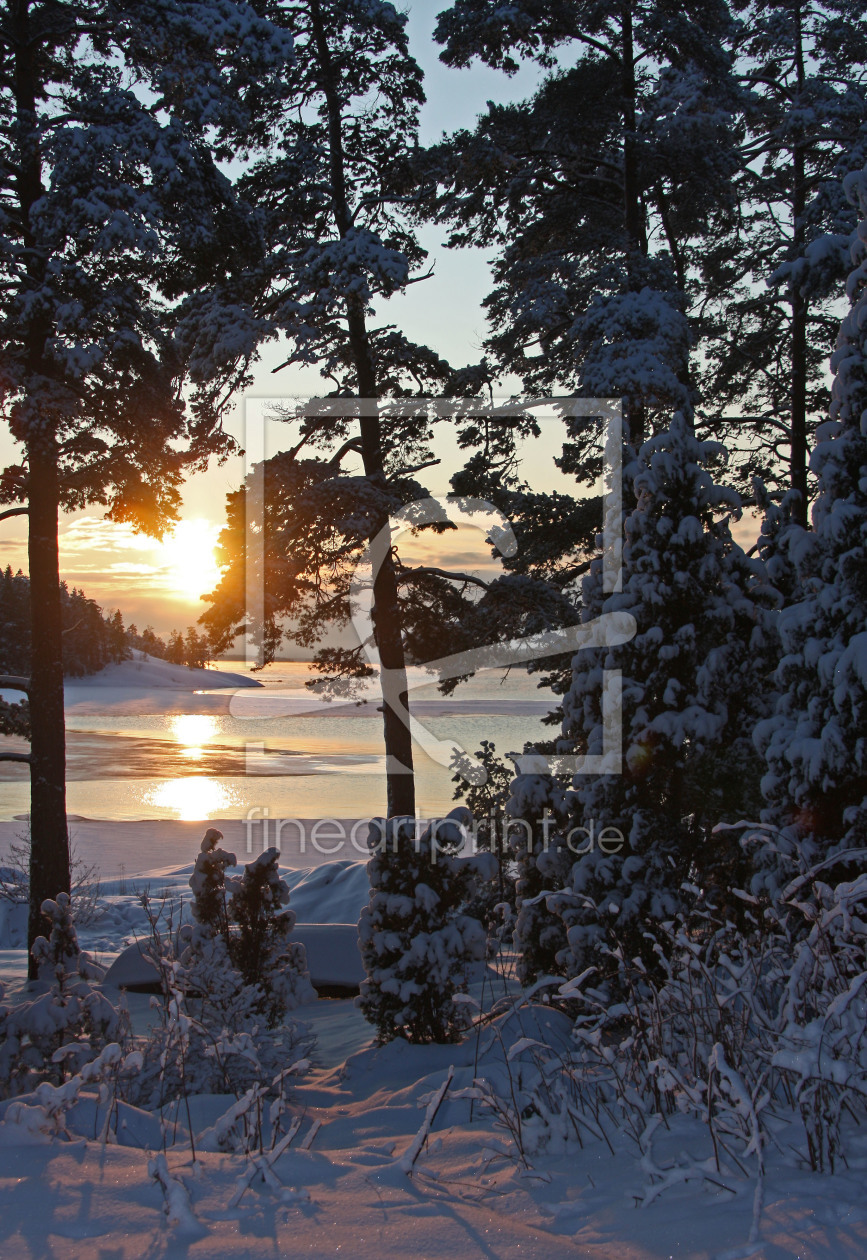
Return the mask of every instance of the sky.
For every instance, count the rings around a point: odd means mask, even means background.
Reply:
[[[194,623],[205,607],[199,595],[214,588],[218,575],[212,552],[223,520],[225,498],[244,478],[244,460],[238,456],[191,478],[184,488],[182,518],[173,535],[160,542],[135,534],[129,526],[106,521],[98,505],[62,518],[60,534],[61,576],[107,609],[120,607],[127,624],[152,625],[161,635]],[[491,287],[490,268],[481,250],[447,250],[442,243],[446,230],[429,225],[420,232],[434,275],[377,306],[378,321],[398,324],[411,339],[429,345],[456,367],[479,360],[487,328],[482,302]],[[408,9],[411,49],[424,70],[427,101],[421,112],[421,142],[428,144],[460,126],[471,126],[490,101],[522,100],[533,92],[539,77],[539,68],[528,64],[511,77],[475,63],[469,70],[455,70],[441,64],[432,36],[437,14],[446,0],[415,0]],[[323,393],[323,380],[315,369],[289,368],[274,375],[273,370],[286,356],[279,344],[265,346],[249,394],[256,397],[307,396]],[[525,474],[530,483],[546,489],[574,490],[574,484],[561,477],[552,460],[560,451],[560,434],[552,421],[543,426],[543,437],[525,450]],[[26,569],[26,517],[0,522],[0,565]],[[440,440],[437,450],[444,462],[427,476],[431,493],[447,493],[449,475],[458,466],[452,442]],[[475,555],[482,566],[489,560],[480,539],[461,538],[454,556],[438,555],[437,563],[468,563]],[[243,400],[239,400],[225,427],[244,445]],[[4,428],[0,430],[0,466],[16,458],[16,449]],[[269,454],[283,445],[279,432],[268,434]],[[506,382],[504,388],[517,388],[517,382]]]
[[[240,485],[244,471],[243,459],[235,457],[190,479],[185,486],[182,518],[173,537],[159,543],[133,532],[129,526],[106,521],[98,505],[63,517],[60,534],[61,575],[70,586],[79,586],[106,609],[120,607],[126,620],[142,628],[149,623],[160,633],[192,624],[205,608],[198,595],[214,587],[217,577],[212,552],[222,522],[226,494]],[[490,288],[490,270],[479,250],[450,251],[441,246],[445,230],[431,226],[420,232],[434,276],[379,305],[377,313],[382,322],[395,322],[413,339],[430,346],[456,366],[479,360],[486,329],[482,300]],[[421,112],[421,141],[428,144],[460,126],[471,126],[488,101],[520,100],[531,93],[538,79],[538,68],[527,66],[511,77],[478,65],[469,70],[454,70],[440,64],[432,35],[437,13],[446,7],[445,0],[417,0],[406,6],[412,51],[424,70],[427,101]],[[250,392],[254,396],[304,396],[324,393],[322,380],[314,369],[287,369],[274,376],[272,369],[286,357],[277,344],[265,347]],[[27,519],[19,517],[0,523],[0,565],[27,570]],[[533,461],[547,476],[558,476],[552,462],[556,444],[545,442]],[[446,466],[432,484],[433,492],[445,492],[456,461],[448,459],[451,444],[443,442]],[[4,426],[0,426],[0,467],[16,458],[17,450]],[[240,402],[225,427],[244,444],[243,408]]]

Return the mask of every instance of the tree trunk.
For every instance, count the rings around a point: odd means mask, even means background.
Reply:
[[[627,0],[621,7],[621,78],[623,133],[623,206],[626,247],[625,258],[628,288],[632,292],[640,291],[643,281],[641,263],[647,252],[645,212],[641,202],[636,139],[636,83],[633,20],[631,0]],[[627,439],[636,451],[647,436],[645,410],[642,400],[630,399],[627,403],[625,414]]]
[[[374,584],[372,618],[375,641],[381,662],[384,737],[387,773],[387,816],[415,815],[415,803],[411,731],[400,714],[407,711],[408,691],[395,566],[391,549],[385,539],[386,553],[380,563]],[[328,120],[333,211],[341,239],[351,230],[352,220],[347,195],[340,100],[319,0],[311,0],[310,14]],[[346,302],[349,343],[356,372],[358,396],[374,400],[377,396],[376,374],[363,304],[357,297],[349,295]],[[360,419],[364,475],[386,488],[380,422],[375,416]]]
[[[28,950],[46,926],[40,909],[44,900],[70,890],[70,862],[66,810],[65,775],[65,731],[62,651],[62,617],[60,591],[58,538],[58,480],[56,454],[53,441],[29,445],[29,556],[32,635],[30,699],[31,735],[31,833]],[[28,966],[28,976],[35,978],[35,966],[31,955]]]
[[[793,512],[794,519],[806,527],[809,519],[807,470],[808,460],[806,431],[807,425],[807,392],[808,302],[792,282],[789,295],[791,308],[790,466],[790,486],[799,496]],[[803,247],[803,220],[806,204],[806,157],[803,145],[795,141],[792,152],[793,176],[793,252],[796,257],[800,255]],[[806,76],[803,51],[802,7],[796,4],[796,62],[799,99],[804,86]]]
[[[804,526],[808,526],[808,453],[806,432],[807,424],[807,300],[793,288],[790,296],[792,311],[791,339],[790,450],[790,487],[798,493],[798,500],[793,511],[793,518]]]
[[[29,691],[31,734],[31,834],[28,951],[45,925],[40,909],[43,901],[71,888],[65,796],[65,724],[63,703],[62,622],[59,576],[58,533],[59,496],[57,450],[52,419],[40,413],[38,392],[47,386],[50,375],[45,360],[45,345],[51,330],[45,313],[35,313],[27,331],[27,439],[31,628],[31,679]],[[44,194],[39,134],[36,128],[37,102],[42,96],[39,35],[32,30],[29,0],[16,0],[10,15],[15,44],[14,79],[19,170],[17,196],[32,292],[38,292],[45,280],[45,257],[32,230],[32,208]],[[35,977],[33,957],[28,953],[28,976]]]

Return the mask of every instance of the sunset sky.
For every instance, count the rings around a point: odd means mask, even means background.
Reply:
[[[236,457],[191,479],[185,486],[182,518],[173,535],[160,542],[135,534],[129,526],[106,522],[98,506],[64,517],[60,528],[61,574],[70,586],[79,586],[106,609],[120,606],[126,622],[142,628],[150,623],[160,633],[193,624],[205,607],[198,597],[215,586],[218,575],[212,551],[222,524],[226,494],[239,486],[244,474],[244,459]],[[398,324],[410,338],[429,345],[457,367],[479,359],[486,328],[482,300],[491,287],[490,270],[480,250],[449,251],[441,246],[446,230],[428,225],[420,233],[435,275],[378,306],[378,322]],[[422,142],[434,142],[443,132],[471,124],[489,100],[520,100],[531,93],[539,75],[536,67],[524,67],[513,77],[476,65],[469,71],[452,70],[439,63],[431,34],[442,0],[415,0],[410,9],[411,45],[426,74],[427,103],[422,110]],[[325,384],[314,369],[286,369],[275,375],[272,369],[286,358],[282,347],[276,344],[264,347],[251,395],[274,397],[319,395]],[[562,428],[551,421],[534,449],[527,450],[527,480],[541,488],[571,490],[574,484],[562,478],[552,462],[560,450]],[[27,535],[24,517],[0,523],[0,564],[27,570]],[[463,533],[447,556],[439,539],[436,563],[477,566],[489,560],[480,535]],[[431,493],[447,493],[449,473],[458,465],[452,445],[444,440],[439,448],[444,464],[425,473]],[[0,426],[0,467],[19,458],[4,425]],[[244,445],[242,407],[237,407],[225,426]],[[269,454],[281,448],[280,434],[269,436]],[[506,380],[503,389],[518,389],[518,382]]]

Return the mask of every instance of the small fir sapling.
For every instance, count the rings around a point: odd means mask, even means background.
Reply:
[[[229,913],[239,929],[234,941],[233,959],[247,986],[259,985],[263,994],[263,1014],[270,1027],[278,1023],[284,1014],[315,997],[307,970],[305,946],[289,939],[296,920],[294,912],[288,908],[290,890],[278,871],[279,850],[271,847],[246,866],[242,878],[236,882],[229,906]]]
[[[567,887],[574,857],[565,845],[566,821],[565,793],[561,782],[553,775],[519,774],[514,780],[508,810],[512,825],[510,829],[510,846],[516,861],[516,918],[512,941],[517,952],[516,973],[522,985],[529,985],[545,975],[566,975],[561,958],[567,947],[566,929],[562,917],[548,906],[548,896]]]
[[[186,969],[188,991],[200,997],[202,1018],[210,1024],[218,1023],[231,1031],[243,1031],[251,1018],[264,1019],[270,1028],[279,1024],[286,1013],[315,996],[306,970],[306,954],[302,944],[288,940],[296,918],[288,908],[289,891],[278,870],[279,850],[271,848],[245,867],[244,875],[226,880],[226,869],[237,865],[236,855],[218,847],[223,835],[211,827],[203,839],[190,884],[194,895],[192,928],[183,930],[183,939],[189,943],[182,960]]]
[[[419,836],[415,819],[372,820],[367,841],[372,853],[368,866],[371,889],[369,904],[362,911],[359,926],[360,948],[367,976],[357,1002],[366,1019],[376,1027],[380,1044],[399,1036],[415,1044],[455,1042],[467,1024],[466,1006],[454,1002],[455,994],[466,991],[470,966],[485,957],[485,933],[481,923],[461,911],[472,894],[476,878],[493,878],[495,858],[486,852],[465,859],[456,855],[473,820],[467,810],[459,807]]]
[[[223,838],[222,833],[212,827],[206,831],[197,856],[194,871],[189,881],[193,894],[193,916],[196,922],[216,934],[218,933],[228,940],[228,921],[225,872],[228,867],[235,867],[237,863],[236,855],[218,847],[218,842]]]
[[[469,759],[459,754],[455,755],[452,766],[457,772],[451,777],[455,786],[452,799],[462,802],[473,818],[473,849],[491,852],[497,858],[497,872],[493,881],[480,881],[476,892],[466,907],[467,913],[484,923],[490,945],[502,936],[504,930],[513,922],[515,906],[515,876],[509,848],[508,821],[506,814],[514,772],[511,766],[497,756],[495,743],[483,739],[474,759],[485,769],[485,780],[480,783],[469,777]]]
[[[32,950],[38,969],[39,985],[44,990],[31,999],[9,1007],[0,1007],[0,1088],[6,1094],[17,1093],[42,1080],[58,1084],[79,1071],[110,1043],[126,1044],[131,1036],[126,1009],[114,1007],[102,990],[92,986],[105,974],[80,948],[70,910],[69,894],[60,893],[55,900],[47,899],[42,906],[43,914],[52,921],[49,937],[38,936]]]

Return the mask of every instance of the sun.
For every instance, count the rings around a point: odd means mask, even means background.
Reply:
[[[171,535],[166,536],[160,544],[160,560],[167,586],[175,593],[184,595],[194,603],[200,596],[213,590],[220,578],[220,570],[215,557],[215,547],[221,526],[205,519],[194,519],[178,522]]]

